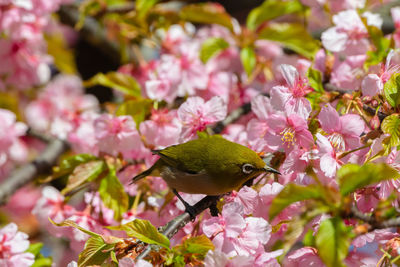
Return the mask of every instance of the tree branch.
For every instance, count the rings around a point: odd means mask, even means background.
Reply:
[[[399,218],[395,218],[380,222],[376,220],[376,218],[372,216],[368,215],[365,214],[358,210],[356,206],[352,205],[349,217],[355,218],[365,222],[369,224],[371,226],[369,230],[370,231],[372,231],[376,229],[382,229],[396,227],[400,227],[400,216]]]
[[[80,37],[82,38],[90,44],[98,48],[102,51],[104,55],[108,57],[115,64],[119,66],[121,58],[121,49],[120,45],[116,42],[109,40],[104,30],[97,21],[93,18],[88,16],[85,19],[83,27],[79,30]],[[74,27],[79,20],[80,14],[75,5],[64,5],[59,9],[58,13],[60,17],[60,21],[64,24]],[[129,60],[134,59],[132,53],[129,53]]]
[[[48,145],[43,153],[30,163],[24,165],[14,170],[0,185],[0,205],[4,205],[12,194],[21,187],[25,185],[29,182],[33,180],[37,175],[49,171],[56,162],[60,155],[64,153],[68,148],[68,146],[66,142],[57,139],[53,139]]]
[[[189,213],[185,212],[172,220],[160,228],[160,232],[169,238],[171,238],[191,220]],[[212,206],[221,196],[206,196],[198,202],[193,206],[194,210],[194,216],[199,215],[203,211]],[[156,246],[148,245],[143,252],[136,257],[137,260],[142,259],[148,256],[151,251]]]

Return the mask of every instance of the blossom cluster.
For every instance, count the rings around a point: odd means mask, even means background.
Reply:
[[[139,119],[133,114],[110,108],[111,112],[102,112],[100,105],[95,97],[85,93],[80,77],[61,74],[55,77],[38,91],[37,97],[23,108],[27,125],[33,129],[68,142],[74,154],[88,154],[107,167],[108,174],[114,171],[132,205],[119,216],[118,210],[104,200],[104,192],[96,192],[91,186],[75,204],[65,196],[67,190],[59,190],[51,186],[44,186],[32,212],[41,226],[55,236],[69,239],[71,248],[77,253],[82,251],[89,236],[78,229],[56,227],[48,219],[58,223],[69,220],[83,228],[106,236],[118,234],[104,227],[119,225],[137,219],[147,219],[155,226],[163,225],[184,211],[184,206],[169,191],[167,184],[160,177],[149,177],[136,184],[129,184],[132,177],[155,162],[154,150],[186,142],[213,131],[213,126],[246,103],[251,103],[251,112],[226,126],[221,134],[226,138],[278,159],[275,164],[282,175],[258,177],[252,186],[246,186],[223,197],[220,215],[213,217],[207,211],[179,231],[170,241],[174,246],[187,236],[203,234],[212,241],[215,249],[209,250],[204,259],[205,266],[277,266],[324,265],[317,248],[308,245],[288,252],[275,247],[290,234],[290,221],[298,219],[307,207],[305,203],[297,202],[290,205],[274,218],[270,218],[269,211],[273,200],[289,183],[304,186],[317,184],[338,191],[337,171],[345,164],[385,163],[400,172],[400,152],[397,145],[387,145],[390,134],[379,131],[381,122],[376,114],[391,110],[382,95],[386,83],[399,71],[400,21],[400,7],[391,8],[391,12],[396,30],[389,38],[393,38],[393,44],[380,62],[369,61],[375,45],[370,32],[372,28],[381,29],[382,19],[378,14],[356,11],[364,6],[364,1],[338,1],[334,4],[323,1],[301,1],[317,14],[327,4],[333,13],[332,24],[321,34],[322,47],[312,60],[296,55],[287,54],[278,43],[258,39],[253,45],[258,68],[252,74],[245,70],[241,53],[243,48],[236,35],[247,30],[237,24],[232,31],[218,24],[197,28],[189,23],[173,25],[167,30],[156,32],[161,41],[159,55],[150,61],[121,66],[118,72],[136,80],[141,90],[139,99],[119,94],[122,106],[129,102],[148,100],[150,104]],[[50,24],[48,15],[66,1],[10,1],[0,4],[0,28],[6,37],[0,40],[0,56],[7,64],[0,63],[1,82],[0,89],[11,88],[25,89],[47,81],[49,59],[44,51],[43,30]],[[27,159],[27,147],[21,140],[27,129],[10,111],[0,109],[0,177],[5,177],[14,162],[20,162]],[[371,244],[386,249],[399,238],[398,233],[385,229],[360,234],[351,241],[351,251],[344,260],[348,266],[360,266],[378,262],[382,254],[382,250],[370,251]],[[371,213],[383,202],[399,194],[399,180],[386,180],[355,191],[353,200],[359,212]],[[15,264],[16,259],[25,261],[19,266],[30,266],[34,258],[25,251],[29,243],[26,236],[19,232],[13,223],[0,230],[0,259]],[[201,58],[202,45],[211,38],[221,38],[229,45],[207,60]],[[323,212],[307,223],[299,239],[311,231],[314,237],[323,221],[332,216]],[[311,71],[322,77],[319,85],[328,84],[339,89],[341,96],[319,90]],[[70,176],[78,177],[79,172],[90,171],[90,160],[88,165],[77,165]],[[203,196],[182,193],[182,197],[192,205],[200,200]],[[363,112],[363,104],[375,110],[375,115]],[[357,221],[344,219],[346,226],[357,226]],[[132,264],[131,258],[120,259],[120,264]],[[142,261],[136,265],[146,266],[147,262]],[[394,208],[398,210],[398,203],[393,201]],[[18,249],[12,244],[20,242]]]
[[[2,37],[0,40],[0,59],[2,63],[0,67],[0,91],[13,89],[26,90],[38,85],[46,83],[50,78],[50,69],[48,64],[53,60],[47,53],[44,32],[48,31],[51,24],[51,13],[56,11],[61,4],[72,2],[69,0],[49,1],[43,0],[7,0],[0,3],[0,30]]]

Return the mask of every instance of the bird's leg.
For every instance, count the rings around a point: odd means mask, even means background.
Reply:
[[[209,208],[211,215],[211,216],[216,217],[218,216],[220,212],[219,211],[217,207],[217,201],[216,201],[214,202],[213,202]]]
[[[192,221],[194,221],[196,217],[196,212],[195,208],[185,201],[179,194],[176,189],[172,189],[172,191],[183,204],[185,206],[185,210],[190,216]]]

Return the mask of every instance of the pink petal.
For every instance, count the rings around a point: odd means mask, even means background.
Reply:
[[[267,97],[262,95],[259,95],[252,99],[251,103],[251,107],[254,114],[260,119],[267,119],[269,115],[273,112],[273,108],[271,104],[270,98]]]
[[[331,177],[335,176],[338,164],[337,165],[336,159],[329,155],[330,154],[326,154],[322,156],[320,160],[320,167],[321,169],[327,177]]]
[[[283,76],[287,83],[290,87],[294,87],[295,83],[299,76],[298,72],[296,68],[290,65],[286,64],[282,64],[281,66],[280,64],[280,69]]]
[[[335,109],[329,104],[327,104],[322,108],[318,118],[321,124],[322,129],[327,132],[330,133],[337,131],[341,128],[340,127],[339,115]]]
[[[294,97],[293,96],[291,93],[290,93],[288,88],[284,86],[273,86],[270,93],[271,97],[271,104],[273,108],[279,111],[285,111],[285,107],[287,102]]]
[[[359,115],[353,114],[347,114],[340,117],[340,123],[342,126],[341,132],[345,135],[352,135],[359,136],[363,133],[365,128],[365,124],[364,122]]]
[[[328,50],[332,52],[339,52],[344,50],[348,39],[348,37],[346,33],[340,32],[337,30],[337,27],[333,27],[323,32],[321,38],[323,46]]]
[[[361,86],[363,95],[368,96],[374,96],[379,93],[383,90],[383,83],[380,77],[379,77],[375,74],[368,74],[362,81],[362,82]]]
[[[179,108],[178,111],[178,116],[180,120],[186,123],[190,123],[194,117],[196,117],[200,114],[202,113],[204,102],[203,98],[196,96],[195,97],[191,97],[186,100]]]
[[[206,120],[210,123],[216,122],[222,120],[226,117],[227,113],[227,106],[224,102],[222,98],[218,96],[215,96],[205,103],[204,108],[205,112],[204,117],[209,120]]]

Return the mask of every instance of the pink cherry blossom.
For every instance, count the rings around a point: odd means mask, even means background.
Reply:
[[[345,89],[349,91],[354,91],[358,90],[362,83],[362,79],[361,79],[364,75],[363,65],[366,59],[366,54],[360,54],[362,55],[347,56],[344,61],[339,58],[341,57],[335,54],[335,60],[331,76],[330,82],[334,85],[341,88]]]
[[[177,117],[177,113],[175,110],[169,111],[166,109],[162,109],[158,110],[152,110],[152,113],[150,119],[145,121],[140,124],[140,132],[144,138],[144,142],[149,145],[157,149],[164,148],[168,146],[177,144],[179,140],[182,125],[181,124]]]
[[[104,114],[95,120],[94,125],[97,139],[99,143],[99,147],[100,151],[116,156],[119,153],[128,152],[135,149],[140,149],[142,144],[140,139],[140,135],[136,129],[136,125],[131,116],[122,116],[114,117],[109,114]]]
[[[362,54],[366,52],[368,48],[368,40],[366,39],[368,36],[368,32],[356,10],[345,10],[333,16],[333,21],[335,26],[330,28],[324,32],[323,32],[321,37],[322,43],[326,49],[332,52],[344,52],[348,55],[353,55]]]
[[[21,141],[20,137],[24,135],[27,130],[27,126],[21,122],[16,122],[16,115],[10,111],[4,109],[0,109],[0,179],[4,178],[9,172],[14,162],[22,163],[27,159],[28,155],[28,151],[26,145]]]
[[[359,115],[353,114],[346,114],[341,117],[329,103],[322,108],[318,118],[321,124],[322,129],[329,134],[328,139],[330,141],[337,151],[342,152],[346,150],[357,148],[361,145],[360,140],[360,136],[363,132],[365,128],[365,123]]]
[[[29,244],[28,235],[22,232],[19,232],[16,223],[11,223],[0,229],[0,266],[19,267],[26,267],[31,266],[34,262],[34,255],[31,253],[25,251],[29,248]]]
[[[271,102],[274,108],[280,111],[285,112],[289,115],[296,114],[304,119],[307,119],[311,111],[311,104],[305,97],[306,94],[312,90],[307,84],[307,80],[300,77],[299,73],[293,66],[284,64],[279,66],[283,76],[287,83],[288,87],[284,86],[274,86],[271,90]]]
[[[338,168],[342,165],[340,161],[337,157],[335,149],[327,138],[319,133],[317,133],[316,136],[317,140],[317,144],[319,148],[320,166],[321,169],[324,174],[328,177],[334,177]]]
[[[257,118],[251,119],[247,125],[247,131],[249,142],[252,148],[259,151],[274,151],[275,146],[269,147],[268,143],[266,142],[265,137],[269,131],[268,121],[270,116],[275,113],[271,103],[270,98],[260,95],[258,95],[252,99],[251,103],[251,107],[253,112]]]
[[[284,266],[290,267],[311,266],[325,266],[319,257],[315,248],[309,247],[304,247],[294,251],[287,256],[284,262]]]
[[[37,99],[29,104],[25,110],[26,118],[29,125],[35,130],[51,134],[61,139],[66,139],[70,133],[79,128],[81,124],[96,115],[88,115],[85,119],[82,114],[89,113],[96,113],[98,110],[98,100],[92,95],[85,95],[82,82],[77,76],[65,75],[58,75],[41,91]]]
[[[227,201],[232,200],[237,203],[243,206],[244,215],[245,214],[251,214],[253,213],[258,201],[258,194],[255,190],[250,187],[246,186],[244,186],[238,191],[240,192],[233,191],[230,196],[229,196]]]
[[[394,50],[390,50],[390,51],[387,56],[385,64],[381,64],[381,69],[379,75],[375,74],[369,74],[363,79],[362,84],[361,83],[363,95],[368,96],[374,96],[379,93],[382,93],[384,84],[389,80],[392,74],[397,72],[400,70],[400,66],[398,65],[393,65],[391,61],[395,53]]]
[[[51,224],[48,219],[49,218],[58,223],[59,223],[65,220],[75,212],[74,208],[64,203],[64,196],[60,194],[58,190],[50,186],[45,186],[42,191],[42,197],[37,201],[35,206],[32,212],[37,218],[43,226],[46,226],[46,229],[56,236],[61,236],[65,233],[61,229]]]
[[[284,149],[288,153],[297,146],[299,146],[307,149],[311,147],[314,141],[311,133],[309,132],[307,123],[305,119],[295,114],[287,115],[282,115],[274,114],[269,117],[268,124],[271,130],[265,137],[266,142],[271,148],[275,147],[277,149]]]
[[[198,131],[204,131],[207,125],[209,125],[224,119],[227,114],[227,108],[226,103],[223,102],[222,98],[215,96],[206,102],[200,97],[192,97],[188,98],[186,102],[181,105],[178,110],[178,116],[181,121],[183,125],[181,136],[184,140],[192,139]]]

